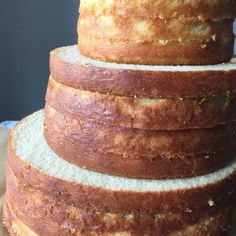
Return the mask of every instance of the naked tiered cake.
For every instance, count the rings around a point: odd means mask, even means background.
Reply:
[[[79,41],[78,45],[59,48],[52,51],[50,57],[50,69],[51,73],[48,86],[45,109],[37,112],[21,121],[10,135],[8,148],[7,188],[4,209],[4,222],[10,234],[18,236],[55,236],[59,235],[106,236],[224,236],[230,229],[230,219],[236,203],[236,126],[236,67],[233,56],[233,20],[236,15],[236,5],[234,0],[201,0],[181,1],[159,0],[81,0],[79,24],[78,25]]]

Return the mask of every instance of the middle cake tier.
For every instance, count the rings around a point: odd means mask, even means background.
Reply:
[[[49,82],[46,98],[45,119],[45,137],[50,147],[62,158],[72,163],[94,171],[133,178],[145,178],[149,179],[185,177],[197,176],[214,171],[227,164],[232,158],[236,151],[236,64],[232,62],[211,66],[139,66],[99,62],[81,55],[77,47],[73,46],[54,50],[51,54],[50,61],[51,76]]]
[[[47,105],[45,111],[45,137],[50,147],[61,157],[77,165],[96,171],[121,176],[137,178],[170,178],[195,176],[211,172],[228,163],[232,158],[236,150],[236,136],[235,132],[236,126],[235,122],[224,125],[220,125],[214,128],[204,129],[195,129],[172,131],[146,130],[103,125],[92,122],[86,119],[63,112],[60,112]]]
[[[87,120],[101,124],[121,126],[121,127],[134,128],[149,130],[175,130],[186,129],[207,128],[211,128],[218,125],[232,122],[236,120],[236,94],[229,94],[206,97],[192,98],[149,98],[120,96],[95,92],[75,88],[62,83],[51,77],[49,81],[46,98],[48,104],[57,110],[71,114]]]

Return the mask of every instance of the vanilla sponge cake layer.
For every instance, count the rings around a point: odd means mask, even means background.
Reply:
[[[4,211],[5,209],[5,215],[6,226],[11,236],[41,236],[45,235],[45,231],[47,236],[53,236],[59,232],[63,236],[73,235],[82,236],[134,236],[139,234],[132,233],[127,231],[109,233],[98,233],[94,230],[90,232],[80,233],[78,228],[73,233],[69,229],[68,232],[64,233],[65,229],[57,225],[53,225],[51,228],[51,223],[52,223],[50,219],[41,219],[41,224],[30,223],[26,220],[23,221],[22,218],[26,218],[26,216],[16,218],[16,216],[19,212],[10,208],[10,207],[6,205]],[[190,225],[183,229],[172,233],[168,234],[168,236],[183,236],[187,235],[189,236],[193,236],[197,234],[203,236],[208,236],[209,234],[212,236],[218,236],[220,231],[225,233],[227,227],[228,215],[226,210],[213,217],[207,218],[194,225]],[[32,221],[35,217],[38,221],[39,220],[34,214],[34,218],[30,220]],[[161,234],[155,234],[155,236],[161,236]],[[28,226],[31,225],[31,227]]]
[[[156,155],[155,157],[141,156],[135,156],[131,157],[120,154],[106,153],[99,152],[94,148],[89,148],[85,147],[78,141],[72,141],[64,136],[53,131],[51,132],[46,128],[45,133],[45,137],[51,149],[61,157],[69,162],[87,169],[102,173],[131,178],[146,179],[170,179],[191,177],[205,174],[216,170],[228,164],[234,156],[235,152],[235,147],[230,146],[227,150],[222,150],[212,153],[195,154],[178,156]]]
[[[91,211],[70,205],[58,198],[54,198],[50,196],[46,195],[30,186],[23,185],[19,179],[8,168],[7,188],[4,211],[5,219],[6,224],[10,231],[15,229],[16,225],[21,229],[25,229],[29,228],[39,235],[45,235],[50,236],[58,235],[59,231],[61,236],[76,235],[90,235],[94,233],[93,235],[130,235],[134,236],[145,235],[187,235],[192,235],[201,234],[201,236],[210,234],[212,236],[226,229],[228,219],[231,211],[228,205],[223,204],[219,206],[213,206],[210,208],[173,214],[167,213],[157,213],[153,214],[145,213],[115,213]],[[22,232],[19,234],[22,236]],[[22,225],[24,221],[24,226]]]
[[[119,212],[154,212],[161,211],[165,212],[176,211],[182,211],[196,209],[203,207],[211,207],[212,205],[221,204],[230,198],[235,199],[235,193],[236,161],[234,161],[226,167],[207,175],[191,178],[167,180],[142,180],[121,178],[89,171],[64,161],[51,151],[44,139],[43,131],[44,113],[40,111],[25,119],[12,131],[9,140],[9,157],[8,166],[13,170],[14,174],[23,184],[32,186],[36,189],[53,197],[60,196],[60,198],[70,204],[83,208],[102,211]]]
[[[234,41],[235,37],[233,34],[233,27],[231,36],[202,41],[194,40],[176,41],[153,39],[153,41],[131,40],[126,41],[120,40],[110,40],[106,38],[95,37],[88,34],[83,33],[79,31],[78,46],[82,54],[88,57],[107,62],[146,65],[205,65],[223,63],[229,61],[233,55]]]
[[[92,0],[88,1],[81,2],[80,9],[80,15],[78,25],[78,46],[82,54],[91,58],[109,62],[144,65],[205,65],[221,63],[229,61],[233,54],[234,37],[232,23],[234,18],[231,14],[227,14],[223,17],[219,15],[219,9],[225,9],[227,13],[231,12],[234,16],[236,12],[235,6],[228,10],[229,4],[233,3],[227,0],[226,6],[218,1],[166,1],[143,1],[141,0],[137,2],[115,1],[96,2]],[[206,14],[210,9],[214,9],[216,15]],[[190,11],[195,12],[190,16],[185,13]]]
[[[91,14],[81,13],[78,23],[78,32],[81,34],[106,39],[111,41],[137,41],[146,42],[162,40],[164,44],[167,41],[177,41],[181,42],[195,40],[201,41],[212,40],[217,40],[224,37],[232,37],[233,19],[226,19],[215,21],[208,20],[206,21],[202,21],[198,19],[180,19],[176,18],[170,19],[160,19],[158,18],[154,20],[149,18],[139,18],[141,17],[133,18],[134,17],[129,18],[117,15],[100,15],[96,16]]]
[[[85,90],[109,94],[132,97],[161,98],[187,98],[206,97],[219,95],[223,95],[236,92],[236,64],[234,59],[230,62],[216,65],[196,66],[152,66],[109,63],[91,59],[82,55],[76,45],[54,49],[50,55],[50,69],[52,77],[56,80],[66,85]]]
[[[50,148],[62,158],[72,163],[83,167],[92,170],[119,176],[135,178],[145,178],[152,179],[190,177],[205,174],[221,168],[231,161],[236,151],[235,125],[234,123],[209,129],[201,129],[170,131],[148,130],[135,129],[104,125],[95,123],[87,118],[81,118],[81,116],[74,116],[66,112],[58,111],[46,104],[45,111],[45,127],[44,134]]]
[[[236,95],[232,94],[203,98],[189,98],[181,99],[177,98],[173,99],[163,98],[134,98],[122,96],[110,95],[78,89],[59,82],[51,77],[49,81],[46,98],[48,105],[59,111],[64,112],[101,124],[116,125],[124,127],[152,130],[174,130],[200,128],[211,128],[221,124],[229,123],[236,120]]]
[[[202,66],[198,65],[192,66],[188,65],[182,66],[172,66],[168,65],[164,66],[160,65],[153,66],[149,65],[136,65],[120,64],[105,62],[97,60],[92,59],[84,56],[80,54],[80,52],[76,47],[76,45],[73,46],[69,46],[58,48],[54,50],[51,52],[52,56],[58,56],[60,60],[61,59],[68,63],[82,63],[88,66],[93,65],[100,68],[120,69],[136,71],[150,71],[159,72],[157,71],[166,72],[202,72],[208,71],[212,72],[216,71],[217,72],[221,72],[223,71],[228,73],[236,70],[236,64],[235,60],[232,60],[231,62],[213,65],[206,65]]]
[[[236,8],[234,0],[187,0],[183,1],[161,0],[105,0],[81,0],[80,11],[81,14],[87,13],[86,14],[99,16],[104,15],[119,15],[125,17],[131,18],[135,17],[156,19],[157,18],[161,19],[176,18],[188,18],[195,19],[197,18],[203,20],[211,19],[215,19],[236,18]]]
[[[129,157],[141,156],[153,159],[158,155],[177,156],[175,157],[187,155],[193,156],[196,154],[202,154],[213,153],[222,150],[227,150],[229,143],[235,145],[236,139],[236,123],[230,123],[225,125],[221,125],[210,129],[199,129],[170,131],[154,130],[147,130],[127,128],[116,126],[103,125],[91,122],[89,119],[83,119],[79,116],[74,116],[68,113],[58,111],[46,105],[45,120],[45,128],[50,132],[57,134],[59,134],[72,141],[80,143],[84,148],[93,148],[104,154],[111,153],[123,155],[128,158]]]

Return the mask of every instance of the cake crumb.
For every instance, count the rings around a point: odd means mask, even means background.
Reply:
[[[159,40],[159,43],[162,45],[167,45],[168,44],[168,40]]]
[[[187,213],[192,213],[192,210],[188,208],[184,211]]]
[[[215,41],[216,41],[216,37],[215,33],[212,37],[212,40]]]
[[[211,199],[209,199],[208,203],[210,207],[214,206],[215,204],[215,202]]]

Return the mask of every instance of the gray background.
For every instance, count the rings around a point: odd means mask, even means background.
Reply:
[[[79,0],[0,0],[0,121],[7,120],[12,120],[19,119],[44,106],[44,97],[49,74],[48,63],[49,52],[54,48],[65,45],[75,44],[77,39],[76,26],[77,24]]]
[[[48,59],[50,50],[57,47],[65,45],[75,44],[77,40],[76,26],[77,22],[79,0],[0,0],[0,121],[20,119],[38,109],[43,107],[44,103],[44,98],[49,74],[48,65]]]

